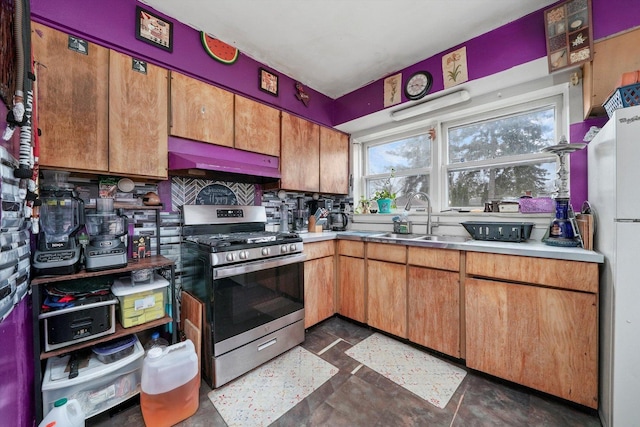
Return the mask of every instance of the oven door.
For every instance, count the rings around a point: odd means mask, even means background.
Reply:
[[[264,260],[213,268],[213,325],[214,356],[219,356],[304,318],[304,254],[296,254]]]

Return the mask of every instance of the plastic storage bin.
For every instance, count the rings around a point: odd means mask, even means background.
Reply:
[[[115,362],[133,353],[135,349],[135,342],[137,341],[135,335],[128,335],[128,336],[102,344],[94,346],[92,350],[100,362],[107,364]]]
[[[161,318],[165,315],[165,298],[166,288],[170,283],[159,274],[154,274],[154,278],[150,283],[142,285],[132,285],[130,277],[124,277],[114,281],[111,290],[114,295],[119,298],[119,317],[121,325],[126,328],[138,325]]]
[[[47,415],[54,405],[55,401],[64,397],[78,401],[87,419],[122,402],[139,393],[140,389],[141,371],[144,354],[144,349],[136,337],[135,348],[133,354],[110,364],[105,364],[98,360],[97,355],[90,353],[89,359],[81,359],[79,363],[78,376],[70,380],[68,367],[70,356],[54,357],[47,359],[47,366],[44,374],[42,386],[43,416]]]
[[[197,411],[199,404],[199,397],[200,377],[198,369],[198,360],[193,343],[189,340],[172,345],[164,349],[157,347],[150,349],[143,362],[140,403],[145,425],[157,427],[172,426],[191,416]]]
[[[502,241],[507,242],[522,242],[526,240],[530,237],[534,223],[521,222],[515,223],[470,221],[460,223],[464,226],[474,240]]]

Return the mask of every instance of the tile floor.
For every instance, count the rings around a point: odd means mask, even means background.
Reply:
[[[554,426],[598,427],[602,425],[595,412],[563,402],[551,397],[472,372],[467,375],[445,408],[439,409],[365,366],[351,374],[359,363],[345,354],[346,350],[371,335],[374,331],[338,317],[333,317],[307,331],[303,348],[317,354],[341,337],[341,341],[319,356],[339,368],[339,372],[284,415],[273,423],[271,427],[298,426],[448,426],[470,427],[475,426]],[[115,413],[104,413],[87,421],[87,427],[102,427],[118,425],[130,427],[144,426],[140,408],[132,398],[133,404]],[[206,395],[211,390],[203,381],[200,392],[200,406],[196,414],[177,426],[226,427],[226,424]]]

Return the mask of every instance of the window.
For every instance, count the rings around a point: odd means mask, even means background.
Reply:
[[[432,142],[428,132],[424,130],[420,133],[389,141],[368,144],[365,149],[366,163],[366,198],[372,198],[376,191],[381,190],[388,181],[391,192],[396,194],[396,202],[401,204],[409,192],[416,191],[423,191],[428,193],[430,188],[431,160]]]
[[[556,157],[540,151],[544,148],[556,144],[557,138],[557,99],[548,98],[535,103],[539,105],[525,104],[516,109],[511,108],[499,115],[494,112],[486,117],[479,117],[445,125],[447,150],[447,160],[443,168],[446,175],[446,194],[448,207],[480,207],[486,202],[512,197],[518,197],[529,191],[535,195],[547,195],[553,192],[556,167]]]
[[[555,145],[562,134],[563,94],[549,96],[547,91],[547,97],[491,110],[478,113],[479,107],[475,107],[474,113],[457,112],[455,117],[442,117],[442,121],[413,127],[414,130],[364,142],[362,146],[363,186],[360,193],[369,199],[384,186],[393,169],[394,175],[390,182],[398,206],[405,204],[408,193],[422,191],[430,195],[435,211],[459,208],[480,208],[487,202],[512,197],[518,197],[530,190],[534,196],[553,194],[556,175],[556,156],[541,151],[544,147]],[[432,139],[429,132],[435,128],[436,137]]]

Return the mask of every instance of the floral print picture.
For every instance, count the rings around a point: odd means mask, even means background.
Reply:
[[[442,57],[442,63],[444,87],[446,89],[468,81],[468,73],[467,62],[466,47],[463,47]]]
[[[398,74],[388,77],[384,81],[384,108],[401,103],[401,89],[400,91],[402,74],[398,72]]]

